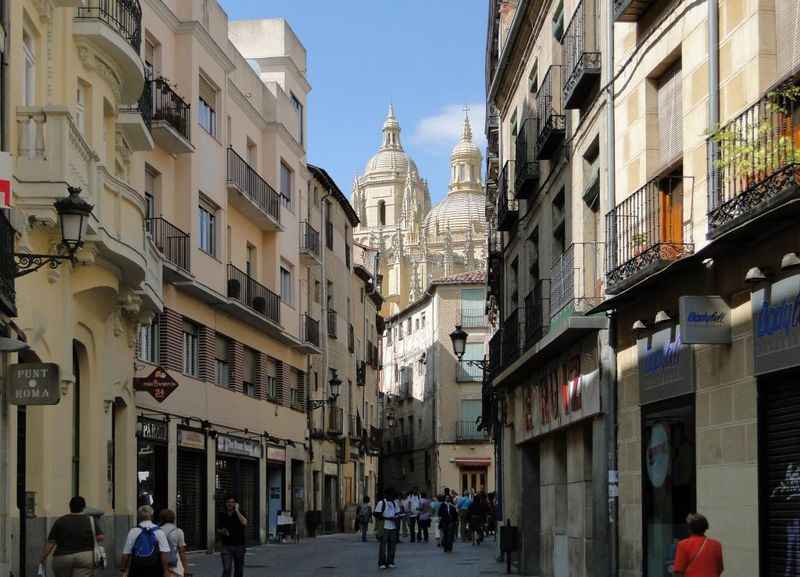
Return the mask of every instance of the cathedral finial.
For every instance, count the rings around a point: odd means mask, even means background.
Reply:
[[[462,141],[471,142],[473,137],[469,115],[469,106],[465,104],[464,109],[465,115],[464,122],[462,134]]]
[[[394,119],[395,117],[395,113],[393,103],[390,102],[389,109],[387,116],[387,119]]]
[[[402,146],[400,142],[400,126],[395,116],[394,106],[390,102],[389,110],[382,129],[384,134],[383,140],[382,149],[387,149],[402,150]]]

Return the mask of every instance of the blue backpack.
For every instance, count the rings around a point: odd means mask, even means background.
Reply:
[[[161,563],[159,543],[155,533],[160,527],[154,526],[152,527],[140,527],[140,532],[135,541],[131,551],[131,559],[130,572],[132,576],[160,574],[162,568]]]

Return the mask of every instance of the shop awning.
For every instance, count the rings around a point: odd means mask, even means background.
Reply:
[[[455,458],[455,464],[459,467],[488,467],[491,463],[491,458]]]

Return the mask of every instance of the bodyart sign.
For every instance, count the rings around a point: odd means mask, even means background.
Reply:
[[[694,364],[693,349],[682,341],[680,325],[666,327],[645,338],[639,339],[637,343],[640,404],[648,404],[694,392]]]
[[[730,309],[726,302],[719,296],[681,296],[679,300],[680,322],[682,329],[682,339],[685,344],[726,344],[731,342],[731,320]]]
[[[771,284],[752,293],[751,298],[754,341],[754,374],[759,375],[800,365],[800,275],[794,275]]]

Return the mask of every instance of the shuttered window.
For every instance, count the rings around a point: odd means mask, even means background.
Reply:
[[[657,80],[657,93],[660,161],[662,165],[666,165],[680,156],[683,150],[682,131],[683,116],[682,111],[682,95],[681,64],[680,60],[674,64]]]
[[[791,72],[800,65],[800,2],[796,0],[775,0],[777,51],[777,59],[778,77],[782,77]]]
[[[255,397],[256,393],[257,371],[256,372],[257,362],[257,352],[254,350],[249,348],[245,348],[244,363],[244,373],[243,392],[249,396]]]
[[[277,378],[277,368],[275,359],[267,356],[265,364],[265,375],[267,386],[267,396],[269,400],[276,401],[278,389]]]
[[[228,386],[230,382],[229,344],[228,339],[221,334],[217,334],[215,338],[216,381],[217,384],[223,386]]]

